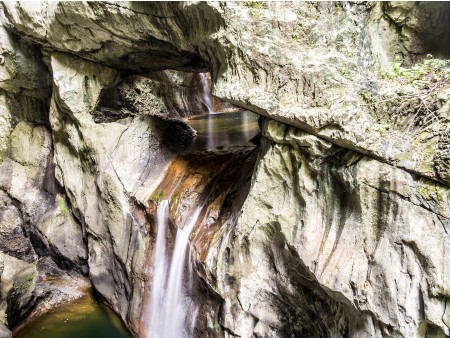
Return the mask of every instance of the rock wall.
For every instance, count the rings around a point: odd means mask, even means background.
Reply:
[[[211,250],[205,264],[216,281],[215,288],[225,301],[222,324],[232,335],[266,337],[441,337],[449,335],[449,262],[448,255],[450,216],[448,188],[394,167],[333,145],[312,135],[274,121],[266,121],[263,131],[264,141],[250,191],[236,226],[230,229],[227,237]]]
[[[73,217],[65,201],[64,192],[55,181],[53,155],[53,137],[50,130],[49,115],[49,100],[51,92],[50,75],[44,62],[40,47],[27,39],[5,29],[2,19],[0,27],[0,123],[0,251],[2,266],[0,270],[0,336],[11,336],[7,327],[12,329],[37,307],[42,309],[54,306],[63,300],[67,301],[79,297],[81,293],[76,290],[85,283],[83,277],[76,272],[87,274],[87,254],[80,225]],[[51,275],[59,279],[60,287],[56,290],[47,279]],[[66,272],[60,271],[55,262],[60,266],[76,271],[71,277]],[[58,276],[53,275],[58,270]]]
[[[4,2],[0,6],[0,250],[7,259],[0,260],[2,300],[8,297],[6,263],[16,259],[41,276],[51,272],[54,263],[61,269],[87,275],[97,290],[135,333],[139,332],[153,243],[148,201],[176,156],[163,143],[183,143],[195,134],[181,119],[205,110],[195,91],[196,76],[188,72],[210,72],[215,97],[264,115],[262,144],[247,199],[240,210],[233,210],[233,216],[208,235],[204,223],[195,231],[209,240],[195,237],[195,263],[201,283],[222,304],[213,335],[255,337],[442,337],[450,334],[448,242],[449,212],[449,83],[425,97],[416,87],[382,79],[377,73],[397,58],[411,64],[430,52],[448,57],[447,4],[352,3],[178,2],[156,3],[141,2],[39,3]],[[46,288],[34,282],[14,293],[21,300],[8,307],[1,301],[0,333],[23,319]],[[425,126],[415,119],[425,104],[432,113],[432,123]],[[423,22],[423,17],[440,17],[435,26]],[[200,334],[213,334],[204,326]]]
[[[424,140],[417,138],[417,133],[401,123],[389,123],[388,132],[380,136],[378,125],[385,125],[385,111],[402,110],[406,96],[421,97],[414,88],[381,80],[376,72],[385,67],[398,56],[409,62],[412,56],[434,51],[446,55],[445,38],[432,48],[427,45],[429,40],[418,27],[445,37],[449,34],[445,24],[431,28],[418,24],[420,16],[448,16],[448,5],[412,5],[413,11],[394,3],[390,6],[372,3],[255,3],[251,4],[206,2],[198,3],[184,2],[159,4],[145,3],[94,3],[90,4],[36,3],[27,5],[5,2],[2,7],[5,25],[18,33],[29,37],[48,48],[78,55],[83,58],[126,71],[145,72],[169,68],[188,71],[204,71],[209,68],[214,83],[213,94],[224,100],[310,132],[333,143],[365,154],[427,177],[450,183],[447,173],[440,164],[448,158],[447,147],[435,147],[441,143],[446,143],[448,115],[443,112],[433,126],[432,135]],[[394,10],[401,13],[395,20],[407,21],[412,28],[404,24],[406,34],[398,31],[399,23],[392,25],[388,19]],[[448,90],[441,90],[430,101],[448,100]],[[414,118],[417,108],[408,112],[409,118]]]

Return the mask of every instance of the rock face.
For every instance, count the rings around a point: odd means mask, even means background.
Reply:
[[[216,290],[225,299],[223,325],[236,335],[242,336],[287,337],[296,336],[319,337],[416,337],[449,335],[447,305],[449,294],[448,232],[450,224],[449,189],[391,166],[333,145],[314,136],[273,121],[267,121],[264,128],[265,139],[250,191],[237,224],[228,237],[205,261],[217,281]]]
[[[428,46],[427,34],[432,31],[438,36],[448,36],[448,25],[427,28],[419,23],[422,16],[439,15],[445,20],[449,15],[448,5],[411,5],[413,10],[405,10],[406,5],[308,3],[256,4],[214,3],[98,3],[91,4],[39,3],[28,5],[5,2],[3,8],[6,26],[31,38],[49,48],[78,55],[86,59],[120,69],[145,72],[167,68],[202,71],[209,67],[214,84],[212,94],[240,106],[308,131],[343,147],[358,151],[428,177],[450,183],[446,175],[439,170],[442,155],[436,157],[436,145],[446,140],[444,127],[449,119],[444,116],[433,123],[431,137],[417,140],[417,132],[403,123],[386,122],[386,110],[395,111],[392,106],[402,108],[406,96],[421,97],[414,88],[380,80],[374,73],[387,66],[397,55],[410,62],[410,55],[434,52],[447,56],[445,39],[436,39],[443,44]],[[390,13],[399,22],[408,21],[400,38],[395,26],[390,26]],[[415,103],[416,108],[408,112],[409,119],[415,119],[419,103]],[[388,125],[388,132],[381,135],[379,125]]]
[[[212,300],[202,310],[197,336],[286,337],[442,337],[450,335],[449,197],[450,191],[449,83],[426,91],[378,76],[396,58],[411,65],[429,53],[448,58],[448,26],[449,6],[445,3],[375,3],[149,2],[29,3],[7,2],[0,4],[0,253],[1,297],[0,335],[19,322],[46,291],[45,275],[75,273],[86,274],[96,289],[135,333],[142,333],[141,316],[148,286],[154,233],[147,200],[162,186],[172,187],[176,177],[203,183],[215,198],[206,200],[208,215],[197,225],[192,238],[198,292],[208,294]],[[196,135],[183,119],[206,111],[198,92],[199,75],[190,72],[211,72],[212,93],[219,99],[262,114],[262,139],[250,187],[247,181],[254,163],[247,158],[231,170],[221,167],[226,194],[222,197],[211,182],[221,178],[208,173],[208,162],[218,158],[210,154],[182,172],[170,170],[180,164],[174,150]],[[194,194],[187,185],[177,185],[177,194],[187,197],[175,203],[173,221],[178,224]],[[14,265],[24,267],[25,276],[12,269]],[[225,158],[242,155],[222,154]]]
[[[0,253],[0,262],[2,262],[2,266],[0,296],[1,301],[0,311],[1,321],[6,323],[11,327],[17,323],[26,313],[30,311],[34,301],[33,294],[37,277],[37,271],[35,266],[24,262],[7,255]]]

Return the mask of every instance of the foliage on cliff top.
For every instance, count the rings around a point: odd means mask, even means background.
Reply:
[[[416,88],[423,90],[432,90],[440,88],[450,82],[450,60],[445,60],[433,58],[432,54],[428,54],[425,60],[421,63],[419,63],[410,68],[403,67],[402,62],[398,60],[387,70],[382,74],[385,79],[394,79],[403,84],[411,84]]]
[[[261,9],[266,7],[267,6],[263,1],[259,1],[247,0],[248,1],[244,1],[244,6],[249,7],[247,8],[257,9]]]
[[[383,79],[398,83],[397,90],[393,90],[384,94],[382,98],[377,100],[369,93],[362,92],[363,99],[374,107],[378,122],[374,125],[374,130],[382,135],[387,131],[393,132],[395,130],[400,131],[401,141],[407,134],[409,139],[420,139],[424,144],[430,139],[442,133],[442,126],[446,123],[439,112],[438,96],[439,92],[450,84],[450,60],[435,59],[432,55],[428,55],[423,61],[411,67],[402,66],[402,62],[398,60],[386,70],[380,74]]]

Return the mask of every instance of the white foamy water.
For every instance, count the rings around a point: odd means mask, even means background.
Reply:
[[[186,338],[192,336],[186,327],[187,308],[188,298],[187,293],[191,288],[192,278],[184,278],[184,274],[186,266],[186,256],[188,249],[189,237],[197,221],[201,211],[200,207],[197,209],[183,228],[177,230],[176,239],[169,270],[166,245],[166,231],[169,214],[169,206],[167,201],[163,201],[158,205],[157,216],[157,221],[158,231],[155,252],[154,271],[150,303],[148,338]],[[188,326],[192,329],[193,327],[191,321]],[[192,320],[192,314],[188,317]]]
[[[157,210],[157,236],[153,266],[154,267],[150,303],[150,308],[149,313],[150,317],[149,324],[150,332],[149,337],[157,337],[151,333],[157,328],[162,319],[160,310],[164,305],[164,293],[166,285],[168,265],[166,247],[166,231],[169,213],[169,204],[167,200],[164,200],[159,203]]]
[[[204,74],[202,73],[201,73],[199,74],[200,78],[201,90],[199,94],[200,98],[207,108],[209,114],[213,114],[215,113],[214,109],[212,105],[210,94],[210,89],[209,84]]]

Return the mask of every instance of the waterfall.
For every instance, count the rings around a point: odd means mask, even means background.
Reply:
[[[210,94],[210,90],[209,83],[206,78],[206,77],[203,73],[199,73],[200,79],[200,88],[199,95],[202,102],[204,103],[208,110],[208,113],[211,114],[215,113],[212,104]]]
[[[158,231],[155,252],[154,271],[151,295],[150,314],[148,338],[183,338],[191,336],[186,330],[186,310],[187,300],[186,292],[190,290],[191,286],[191,279],[188,279],[188,286],[185,282],[184,277],[186,254],[189,242],[189,237],[197,221],[201,211],[201,206],[196,210],[182,229],[178,228],[170,267],[170,271],[167,263],[166,244],[166,231],[169,214],[169,208],[168,201],[164,200],[159,204],[157,212],[157,221]]]
[[[164,305],[164,293],[167,276],[168,265],[167,263],[166,240],[166,231],[169,213],[169,204],[167,200],[164,200],[159,203],[157,210],[157,237],[155,249],[155,253],[153,266],[154,268],[152,285],[150,303],[150,332],[149,337],[156,337],[154,333],[159,326],[162,319],[160,310]]]

